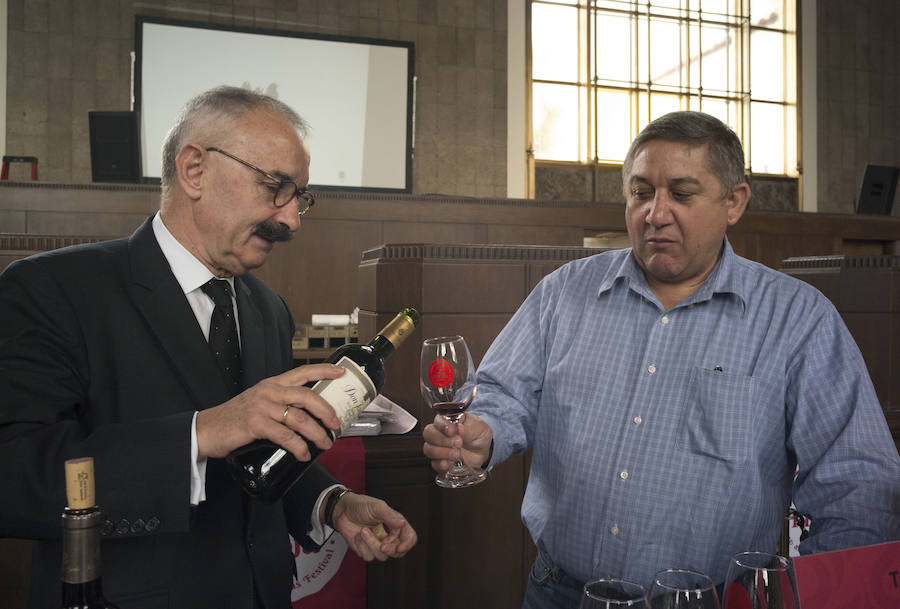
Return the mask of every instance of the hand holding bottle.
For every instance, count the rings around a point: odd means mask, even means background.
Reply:
[[[200,411],[197,416],[198,457],[224,457],[234,450],[257,440],[266,440],[281,447],[303,462],[310,459],[310,450],[304,437],[324,451],[331,446],[332,440],[328,433],[310,414],[317,418],[330,429],[338,429],[339,423],[332,407],[322,398],[305,385],[310,382],[338,378],[344,374],[344,368],[329,364],[314,364],[296,368],[264,380],[221,405]]]
[[[317,457],[331,446],[331,440],[350,425],[381,389],[385,381],[385,360],[413,331],[419,322],[419,314],[415,309],[405,308],[367,344],[349,343],[337,348],[326,360],[330,364],[338,364],[335,368],[347,369],[345,373],[337,376],[325,376],[312,389],[319,399],[315,403],[328,405],[328,418],[321,421],[321,427],[314,429],[303,420],[303,429],[296,429],[291,422],[295,409],[289,408],[290,402],[285,404],[280,416],[300,434],[311,433],[309,437],[313,444],[309,445],[299,437],[295,440],[284,438],[285,443],[305,446],[310,453],[288,451],[286,446],[267,437],[234,449],[226,457],[232,474],[244,490],[252,496],[270,502],[278,501],[303,474]],[[321,409],[309,409],[309,414],[317,417]]]

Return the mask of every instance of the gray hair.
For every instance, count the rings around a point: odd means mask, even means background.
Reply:
[[[164,199],[176,180],[176,158],[185,144],[195,138],[207,136],[211,133],[222,132],[225,128],[221,123],[238,119],[248,111],[256,109],[266,109],[282,116],[297,129],[301,136],[305,138],[309,130],[308,123],[285,103],[271,96],[244,88],[229,86],[220,86],[201,93],[186,103],[174,125],[169,131],[164,142],[162,152],[162,194]]]
[[[747,181],[745,173],[744,154],[740,141],[734,131],[718,119],[708,114],[694,111],[679,111],[666,114],[649,123],[633,141],[625,158],[622,170],[623,188],[627,191],[627,182],[635,158],[649,141],[663,140],[687,144],[691,146],[707,145],[706,168],[719,179],[722,190],[722,196],[727,196],[736,186]]]

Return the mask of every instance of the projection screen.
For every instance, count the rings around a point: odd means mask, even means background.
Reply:
[[[249,88],[275,96],[295,109],[312,126],[307,141],[311,151],[310,188],[410,192],[413,147],[414,43],[306,34],[288,31],[251,29],[137,16],[135,34],[134,109],[140,113],[142,170],[145,181],[157,181],[161,173],[161,146],[183,103],[201,91],[223,84]]]

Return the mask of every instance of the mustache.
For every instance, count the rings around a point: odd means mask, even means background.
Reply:
[[[292,239],[293,234],[287,225],[272,221],[268,221],[258,224],[254,231],[254,234],[269,241],[276,242],[285,242]]]

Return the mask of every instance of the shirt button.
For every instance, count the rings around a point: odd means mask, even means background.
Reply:
[[[670,320],[669,320],[668,316],[663,316],[660,321],[663,325],[667,325],[668,324]]]
[[[643,424],[642,423],[642,417],[640,416],[636,416],[633,418],[633,422],[637,425]]]
[[[655,365],[651,364],[652,365],[649,365],[647,369],[650,374],[654,374],[655,373],[657,369]]]
[[[619,528],[615,525],[613,525],[610,529],[610,533],[613,535],[618,535],[619,531]]]
[[[621,479],[626,480],[627,480],[628,476],[629,476],[628,472],[623,470],[619,475]]]

